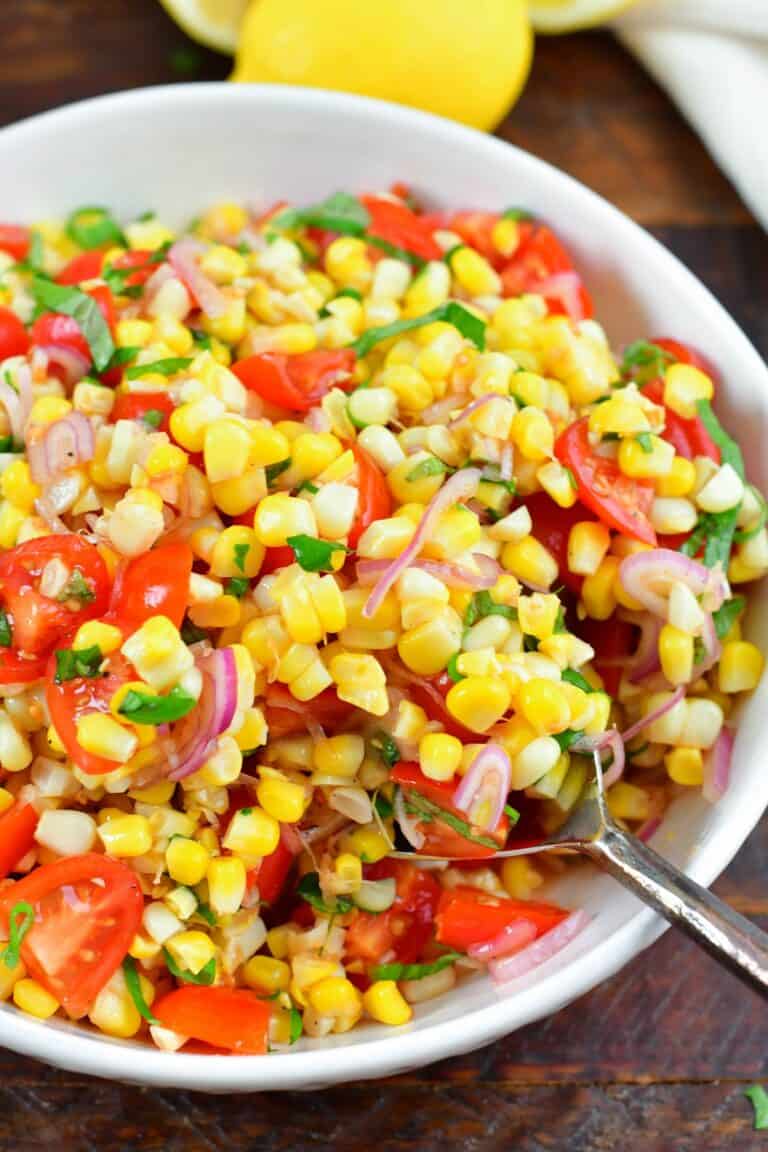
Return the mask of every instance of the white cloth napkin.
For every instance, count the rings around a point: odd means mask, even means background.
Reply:
[[[635,54],[672,97],[763,225],[768,229],[768,0],[642,0],[612,25],[621,40]]]

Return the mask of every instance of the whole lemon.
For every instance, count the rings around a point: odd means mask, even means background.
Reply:
[[[233,80],[313,86],[362,94],[425,109],[485,130],[495,127],[518,96],[528,76],[533,41],[524,0],[352,0],[252,0],[242,24]]]

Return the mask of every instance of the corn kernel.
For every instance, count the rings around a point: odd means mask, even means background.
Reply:
[[[759,682],[764,668],[764,659],[760,650],[753,643],[738,641],[724,643],[718,668],[718,682],[721,691],[727,693],[749,691],[755,688]]]
[[[569,726],[571,711],[567,698],[558,685],[546,679],[534,677],[521,686],[518,698],[519,707],[523,716],[538,734],[548,734],[562,731]]]
[[[595,573],[586,576],[582,588],[582,600],[588,616],[597,620],[607,620],[613,613],[616,607],[615,589],[618,576],[620,562],[616,557],[606,556]]]
[[[234,814],[222,843],[226,849],[249,857],[269,855],[276,849],[280,838],[280,829],[277,820],[259,807],[241,809]]]
[[[329,671],[336,685],[339,698],[376,716],[384,716],[389,709],[389,700],[386,688],[386,676],[377,659],[369,654],[360,654],[348,652],[334,656],[330,662]]]
[[[675,456],[668,472],[664,475],[659,477],[656,486],[657,494],[661,497],[681,497],[688,496],[694,488],[696,480],[696,472],[694,464],[683,456]]]
[[[527,459],[535,461],[544,461],[551,457],[554,444],[554,432],[551,424],[545,413],[534,407],[526,407],[516,413],[512,430],[512,439],[514,444]]]
[[[123,641],[122,631],[117,626],[96,620],[83,623],[78,629],[72,642],[72,648],[80,650],[94,646],[99,648],[103,656],[119,649]]]
[[[506,543],[501,554],[502,565],[522,582],[547,588],[556,580],[558,573],[557,563],[552,554],[532,535],[519,540]]]
[[[270,994],[286,990],[290,984],[291,974],[290,966],[282,960],[263,955],[257,955],[250,958],[243,966],[241,971],[242,977],[246,985],[254,990]]]
[[[209,862],[206,876],[208,887],[210,905],[216,916],[233,915],[241,906],[246,890],[247,879],[245,866],[242,860],[235,856],[226,857],[222,856],[213,859]]]
[[[714,387],[712,379],[698,368],[688,364],[674,363],[667,368],[664,381],[664,405],[683,418],[692,419],[698,415],[696,404],[700,400],[711,400],[714,395]]]
[[[166,866],[169,874],[176,883],[191,887],[201,882],[205,877],[209,861],[209,854],[203,845],[193,840],[178,836],[170,841],[165,853]]]
[[[322,1015],[337,1016],[360,1013],[362,1005],[362,996],[358,989],[346,977],[334,976],[329,976],[311,985],[306,992],[310,1003],[315,1010]]]
[[[151,850],[152,842],[152,833],[150,823],[146,817],[139,815],[126,815],[122,813],[100,825],[98,834],[108,855],[120,858],[130,858],[144,855]]]
[[[84,750],[97,756],[101,756],[120,764],[127,762],[138,748],[138,738],[136,734],[110,717],[100,713],[93,712],[81,716],[76,722],[77,740]]]
[[[424,775],[431,779],[442,781],[451,780],[458,770],[462,757],[462,744],[457,738],[446,733],[427,733],[422,738],[419,745],[419,761],[421,769]]]
[[[26,460],[18,459],[13,461],[5,468],[0,477],[0,494],[27,514],[33,510],[35,500],[42,494],[40,488],[32,481],[29,466]]]
[[[214,943],[208,935],[201,931],[192,929],[171,936],[166,942],[165,946],[171,954],[176,963],[181,969],[189,971],[196,975],[214,958],[216,950]]]
[[[694,642],[692,636],[671,624],[666,624],[662,627],[659,639],[659,653],[662,670],[667,680],[673,685],[679,685],[688,683],[692,677],[694,657]]]
[[[571,572],[586,576],[594,575],[598,570],[610,547],[610,532],[602,523],[582,521],[573,525],[570,531],[568,541],[568,567]]]
[[[34,979],[22,978],[15,983],[13,989],[13,1000],[17,1007],[26,1013],[43,1020],[47,1019],[54,1015],[60,1007],[59,1003],[51,993]]]
[[[479,733],[485,732],[498,722],[510,706],[511,698],[509,689],[504,681],[486,676],[470,676],[452,686],[446,697],[446,706],[452,716],[470,730]]]
[[[669,778],[676,783],[685,786],[699,786],[703,783],[704,773],[703,755],[699,749],[679,747],[671,750],[664,757],[664,762]]]
[[[285,546],[288,536],[304,534],[316,537],[317,531],[314,514],[311,505],[305,500],[292,497],[284,493],[274,493],[265,497],[258,506],[254,520],[254,527],[258,540],[267,547]]]
[[[668,475],[672,469],[675,453],[673,445],[655,435],[648,435],[648,442],[651,447],[648,451],[638,439],[626,438],[620,442],[618,454],[618,463],[621,470],[626,476],[641,479],[654,479]]]
[[[268,815],[283,823],[297,823],[302,817],[307,805],[308,798],[303,786],[287,780],[267,777],[259,781],[257,788],[257,797],[260,805]]]
[[[475,297],[500,294],[501,288],[501,279],[486,259],[475,250],[467,246],[462,246],[452,254],[450,261],[450,268],[459,285],[471,296]]]
[[[363,995],[363,1006],[371,1017],[381,1023],[396,1027],[408,1023],[414,1013],[411,1006],[403,997],[394,981],[390,980],[378,980],[371,984]]]

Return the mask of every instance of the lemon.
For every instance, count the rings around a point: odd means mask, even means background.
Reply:
[[[240,24],[248,4],[248,0],[160,0],[168,13],[190,37],[208,47],[224,53],[233,54],[236,49]]]
[[[568,32],[593,26],[607,21],[632,5],[637,0],[529,0],[529,12],[534,29],[540,33],[555,33]]]
[[[252,0],[241,25],[234,81],[296,84],[358,93],[425,109],[485,130],[495,126],[518,96],[526,80],[531,60],[532,38],[524,0],[343,0]]]

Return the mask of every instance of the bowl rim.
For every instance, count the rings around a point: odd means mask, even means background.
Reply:
[[[613,934],[559,970],[546,974],[522,994],[467,1012],[459,1029],[455,1019],[393,1030],[349,1046],[272,1053],[267,1057],[166,1053],[148,1046],[110,1040],[97,1034],[57,1027],[0,1007],[0,1045],[74,1071],[136,1083],[217,1092],[309,1088],[392,1074],[469,1051],[555,1012],[611,976],[661,936],[669,925],[639,903],[637,913]],[[415,127],[457,149],[470,145],[475,154],[514,154],[515,164],[558,184],[579,204],[587,205],[640,234],[671,274],[683,279],[720,328],[730,329],[729,338],[737,342],[767,391],[768,371],[754,346],[716,298],[683,263],[642,227],[587,186],[543,160],[503,140],[425,112],[368,97],[288,85],[235,85],[222,82],[161,85],[100,95],[25,118],[0,130],[0,139],[32,143],[63,125],[81,123],[86,131],[93,115],[173,104],[193,109],[195,105],[217,103],[243,107],[305,109],[308,105],[344,116],[349,113],[398,127],[405,134]],[[757,803],[738,821],[738,839],[728,821],[709,830],[705,853],[695,852],[686,873],[703,885],[711,884],[736,854],[762,815],[763,807]]]

